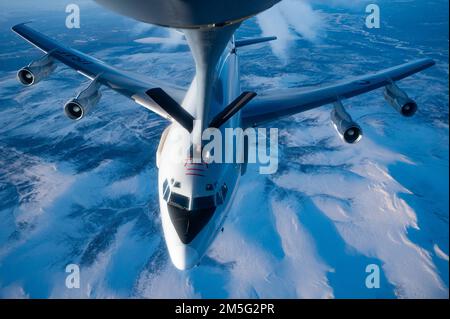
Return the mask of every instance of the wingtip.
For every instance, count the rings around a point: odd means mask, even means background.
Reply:
[[[424,64],[430,67],[435,65],[436,63],[437,62],[433,59],[429,58],[425,58],[422,60]]]
[[[432,67],[436,65],[436,61],[430,58],[426,59],[425,58],[424,64],[425,62],[425,68],[427,68],[427,69]]]
[[[15,25],[11,27],[11,29],[12,31],[17,33],[19,28],[25,25],[34,22],[31,20],[29,21],[23,22]]]
[[[413,65],[421,70],[424,70],[434,66],[435,64],[436,66],[436,61],[430,58],[424,58],[416,60],[410,62],[411,65]]]

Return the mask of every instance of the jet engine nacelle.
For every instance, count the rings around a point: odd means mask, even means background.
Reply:
[[[384,92],[384,96],[387,102],[398,112],[402,115],[406,117],[410,117],[414,115],[417,111],[418,107],[416,102],[410,98],[408,96],[404,91],[399,88],[396,84],[393,83],[386,86]]]
[[[24,67],[18,71],[17,76],[18,79],[23,85],[28,86],[34,85],[51,74],[55,70],[56,66],[53,59],[47,54],[41,58],[29,64],[28,66]]]
[[[335,103],[334,104],[334,108],[331,114],[331,119],[337,131],[346,143],[352,144],[356,143],[360,141],[363,135],[362,129],[358,124],[353,121],[351,117],[346,111],[344,107],[340,101]]]
[[[65,114],[72,120],[79,120],[83,118],[87,114],[97,105],[101,97],[101,92],[99,91],[100,83],[95,78],[91,83],[86,89],[81,92],[74,98],[70,100],[65,104],[64,109]]]

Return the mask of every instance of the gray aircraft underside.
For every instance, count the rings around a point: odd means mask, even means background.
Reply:
[[[97,2],[117,12],[131,17],[144,22],[158,25],[184,29],[188,28],[205,27],[216,25],[222,26],[228,24],[239,22],[258,13],[268,9],[281,0],[174,0],[94,0]]]

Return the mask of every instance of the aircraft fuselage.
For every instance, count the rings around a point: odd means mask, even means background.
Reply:
[[[197,265],[221,229],[232,204],[241,173],[241,164],[235,163],[205,163],[205,161],[196,162],[193,158],[192,148],[201,147],[200,135],[205,128],[205,124],[240,94],[239,67],[238,55],[234,49],[232,33],[226,32],[232,37],[220,40],[225,44],[222,53],[212,52],[208,58],[203,55],[205,51],[201,51],[200,56],[193,52],[196,63],[196,75],[183,101],[182,106],[200,120],[194,125],[194,131],[190,133],[178,124],[173,123],[163,132],[157,154],[157,163],[159,168],[158,181],[159,200],[163,230],[169,254],[174,265],[181,270],[189,269]],[[220,128],[221,132],[228,128],[239,127],[241,121],[238,113]],[[186,35],[189,41],[196,41],[195,45],[199,46],[198,38],[191,39],[188,31]],[[206,58],[208,64],[203,63]]]

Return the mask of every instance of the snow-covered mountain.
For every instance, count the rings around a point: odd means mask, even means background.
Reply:
[[[419,58],[429,57],[438,61],[435,67],[401,82],[400,86],[419,102],[420,111],[415,118],[404,119],[388,106],[379,91],[347,101],[350,113],[363,127],[364,139],[355,146],[343,144],[330,123],[330,107],[324,107],[272,124],[280,129],[280,167],[275,175],[261,175],[252,166],[241,181],[240,189],[223,234],[219,235],[199,267],[187,272],[178,272],[169,260],[162,235],[157,198],[156,146],[167,122],[113,92],[104,90],[100,104],[87,119],[75,123],[64,116],[62,107],[85,83],[84,79],[63,65],[48,80],[29,88],[22,88],[15,79],[16,71],[41,53],[7,30],[14,24],[33,19],[35,28],[62,42],[125,69],[133,70],[185,86],[189,84],[194,72],[191,55],[177,33],[135,22],[106,11],[91,2],[79,1],[81,12],[81,29],[66,29],[64,4],[52,0],[30,12],[25,1],[21,6],[2,2],[0,7],[0,115],[0,298],[88,297],[177,298],[332,298],[448,298],[449,242],[448,8],[448,1],[378,1],[382,10],[382,29],[370,30],[363,25],[366,16],[364,1],[326,4],[322,1],[299,1],[287,0],[260,16],[247,21],[239,30],[237,36],[277,35],[279,40],[271,44],[241,51],[243,86],[258,92],[275,87],[306,87],[365,73]],[[81,289],[66,289],[67,264],[79,264],[81,271]],[[381,270],[380,289],[367,289],[365,282],[368,264],[377,264]],[[170,41],[153,41],[160,36],[172,37]]]

